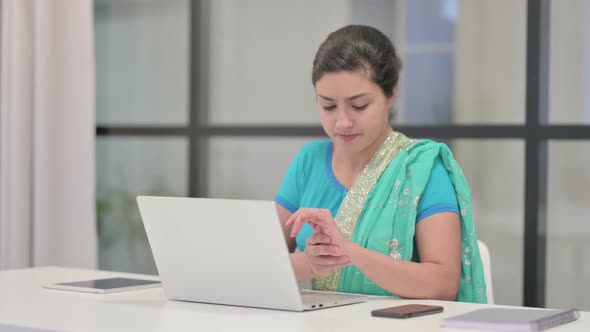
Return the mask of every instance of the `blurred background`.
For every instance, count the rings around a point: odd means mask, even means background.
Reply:
[[[97,90],[96,119],[97,224],[99,236],[99,269],[157,274],[134,198],[140,194],[273,200],[287,167],[303,143],[323,138],[310,73],[315,52],[328,33],[348,23],[372,25],[390,36],[404,61],[393,127],[415,137],[430,137],[449,144],[468,178],[473,195],[475,221],[479,237],[490,247],[496,304],[529,305],[590,310],[590,228],[588,203],[590,194],[590,2],[582,0],[546,1],[548,12],[532,16],[526,0],[298,0],[219,0],[211,1],[165,0],[94,0]],[[534,90],[528,73],[546,78],[540,89]],[[568,135],[568,126],[588,126],[585,135]],[[531,53],[538,45],[543,55]],[[539,67],[526,69],[537,60]],[[542,101],[537,108],[530,101]],[[532,40],[535,31],[542,36]]]

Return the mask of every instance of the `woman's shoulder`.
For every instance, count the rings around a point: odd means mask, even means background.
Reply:
[[[302,146],[292,162],[292,165],[296,165],[298,172],[306,176],[315,170],[324,169],[326,158],[331,147],[331,142],[324,140],[316,140],[307,143]]]
[[[411,144],[408,149],[408,154],[421,155],[431,155],[435,157],[441,154],[451,153],[450,148],[445,143],[439,142],[429,139],[413,139]]]
[[[399,154],[400,160],[406,160],[408,165],[417,164],[422,164],[424,163],[432,165],[437,159],[444,165],[450,164],[454,157],[450,148],[444,143],[429,139],[412,139],[404,154]]]
[[[419,138],[413,138],[411,139],[412,143],[409,149],[414,149],[419,148],[424,149],[437,148],[441,146],[446,146],[446,144],[441,142],[436,141],[431,139]]]

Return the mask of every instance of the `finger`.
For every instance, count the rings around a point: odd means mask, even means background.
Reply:
[[[316,211],[313,211],[316,209],[301,209],[296,212],[296,215],[292,216],[293,220],[288,220],[292,226],[292,230],[290,236],[295,238],[300,231],[305,223],[309,223],[313,225],[319,222],[319,219]]]
[[[300,216],[306,211],[303,209],[299,209],[287,220],[286,225],[287,226],[291,226],[291,232],[290,236],[295,238],[300,231],[303,225],[300,221],[301,220]]]
[[[343,262],[326,265],[319,265],[317,266],[321,269],[325,269],[332,270],[345,267],[351,265],[351,261],[347,260]]]
[[[317,275],[328,275],[332,271],[341,268],[343,268],[350,265],[350,261],[345,263],[340,263],[328,265],[317,265],[312,268]]]
[[[317,256],[339,256],[340,254],[340,250],[338,246],[332,245],[313,245],[309,246],[306,246],[305,250],[308,255]]]
[[[299,215],[301,213],[302,209],[299,209],[292,214],[286,222],[285,225],[287,226],[291,226],[295,220]]]
[[[336,224],[325,221],[325,219],[309,219],[311,220],[307,220],[307,222],[312,228],[315,234],[316,233],[323,233],[330,236],[335,231],[339,231],[339,229],[337,225]]]
[[[345,265],[350,263],[350,259],[346,256],[310,256],[309,261],[313,266],[336,266]]]
[[[332,241],[331,237],[327,235],[324,233],[314,233],[307,238],[306,243],[307,245],[330,244]]]
[[[290,236],[292,237],[296,237],[299,233],[301,230],[305,222],[301,217],[301,214],[300,214],[296,216],[292,222],[292,228]]]
[[[329,225],[323,217],[316,215],[305,214],[300,216],[297,222],[301,222],[303,224],[307,223],[313,228],[315,232],[321,231],[323,229],[327,228]]]
[[[332,217],[330,213],[314,212],[316,213],[306,213],[304,216],[309,222],[314,224],[321,225],[325,225],[327,226],[331,224],[335,224]]]
[[[289,225],[293,223],[298,216],[302,215],[311,216],[320,213],[321,209],[307,208],[300,208],[287,220],[286,225]]]

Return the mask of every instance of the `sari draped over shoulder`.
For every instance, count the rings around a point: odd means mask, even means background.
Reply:
[[[473,222],[470,191],[465,176],[446,145],[429,140],[412,140],[400,133],[392,132],[378,149],[363,170],[347,194],[338,211],[335,220],[344,236],[361,246],[390,256],[394,259],[411,260],[417,257],[414,239],[418,203],[426,185],[435,159],[440,156],[456,191],[460,212],[461,235],[462,243],[461,275],[457,301],[483,303],[487,302],[483,269]],[[379,295],[394,295],[374,283],[353,265],[337,270],[329,276],[313,280],[313,289]]]

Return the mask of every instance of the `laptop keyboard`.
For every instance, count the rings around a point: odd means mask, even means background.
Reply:
[[[348,294],[340,294],[326,293],[316,292],[301,290],[301,294],[302,302],[307,305],[316,304],[335,304],[345,300],[349,300],[353,298],[358,298],[358,295]]]

